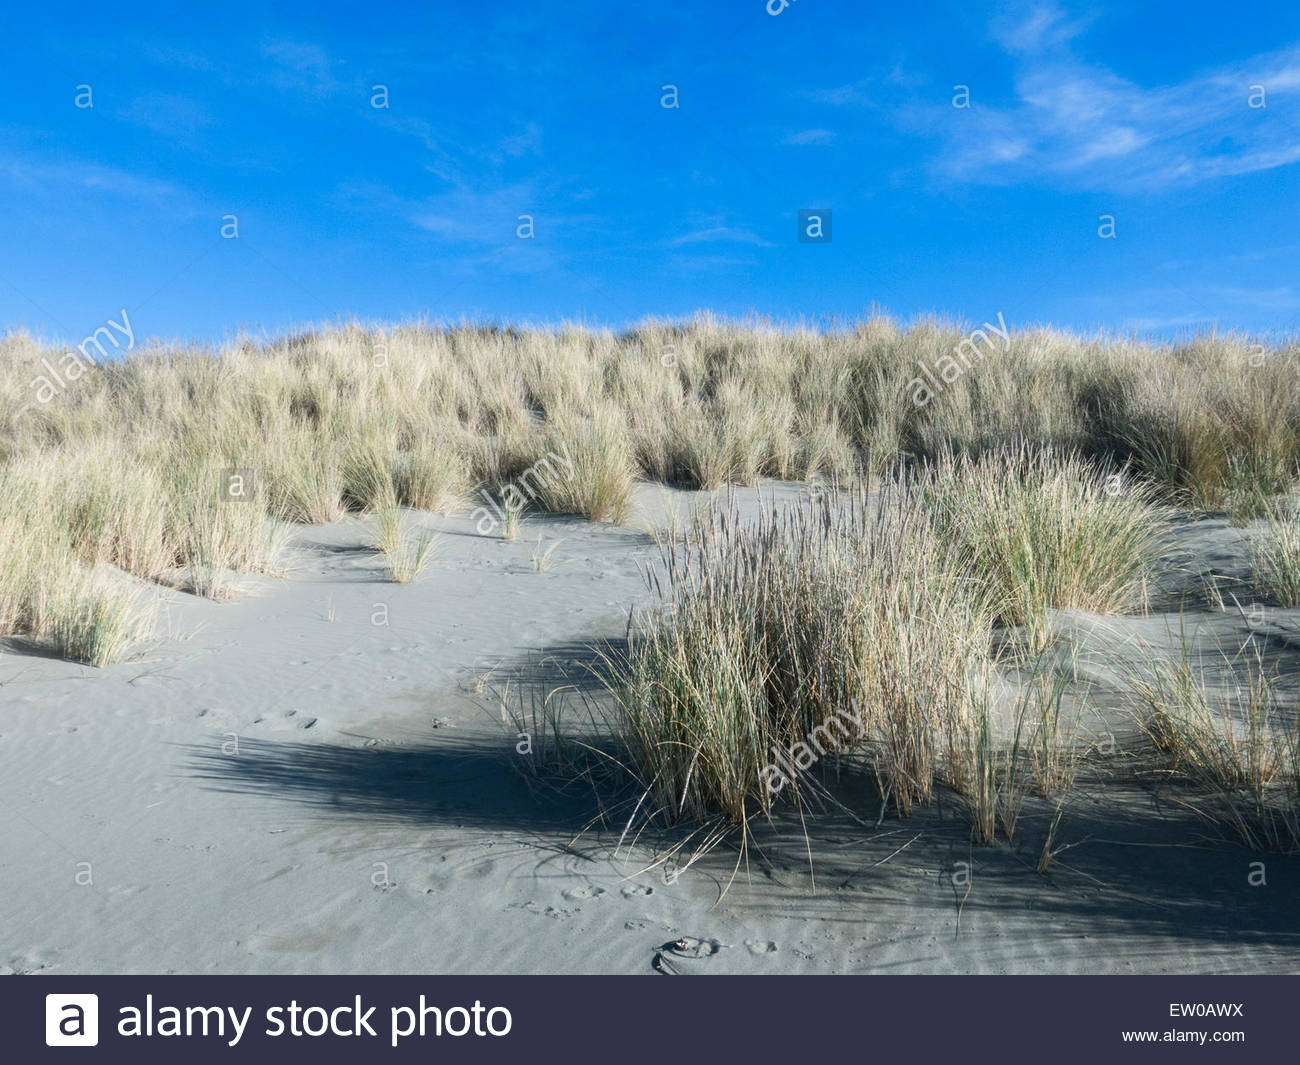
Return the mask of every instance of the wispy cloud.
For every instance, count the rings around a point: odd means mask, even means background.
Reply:
[[[152,92],[138,97],[119,112],[118,117],[134,124],[171,136],[184,137],[213,123],[213,118],[206,109],[188,97],[176,94]]]
[[[808,90],[800,94],[817,103],[839,106],[875,107],[881,105],[883,98],[900,90],[913,90],[922,88],[926,83],[926,78],[905,66],[902,61],[897,61],[891,67],[849,83],[827,88]]]
[[[140,44],[142,54],[152,62],[193,72],[215,72],[219,67],[208,54],[195,49],[171,46],[155,41],[145,41]]]
[[[1258,312],[1275,312],[1279,320],[1300,309],[1300,290],[1291,285],[1260,286],[1232,285],[1181,278],[1178,284],[1163,283],[1126,288],[1122,292],[1106,291],[1079,295],[1074,298],[1074,305],[1141,331],[1163,331],[1216,324],[1229,324],[1258,316]]]
[[[482,268],[520,274],[534,274],[564,269],[564,249],[571,246],[574,235],[585,236],[601,231],[607,223],[599,215],[570,212],[557,204],[558,189],[529,181],[487,186],[456,185],[434,196],[415,198],[404,196],[381,184],[369,182],[344,184],[336,191],[339,202],[349,208],[400,218],[448,250],[448,266],[460,274]]]
[[[193,209],[191,196],[172,182],[98,164],[66,159],[52,160],[3,156],[0,160],[0,177],[28,189],[46,192],[72,190],[103,194],[122,199],[166,206],[177,214]]]
[[[1253,288],[1238,286],[1219,286],[1210,286],[1208,291],[1218,299],[1238,305],[1243,305],[1264,310],[1296,311],[1300,309],[1300,291],[1289,285],[1276,286],[1269,288]]]
[[[533,215],[536,225],[538,210],[536,189],[527,183],[504,186],[488,190],[465,187],[457,188],[419,202],[410,209],[410,221],[420,229],[450,242],[491,245],[514,239],[521,215]]]
[[[514,158],[536,153],[541,148],[542,134],[541,128],[536,122],[529,122],[522,132],[505,137],[501,142],[500,149],[505,155]]]
[[[157,43],[148,43],[142,47],[142,55],[153,64],[204,76],[239,92],[247,91],[251,87],[267,86],[291,97],[305,98],[316,101],[335,96],[360,93],[364,87],[353,83],[345,76],[348,65],[346,60],[332,54],[323,46],[314,42],[280,37],[268,37],[252,43],[239,51],[204,51],[190,47],[175,47]]]
[[[1081,16],[1071,17],[1055,3],[1043,2],[1029,5],[1015,5],[994,18],[990,26],[991,36],[1008,52],[1021,54],[1041,52],[1047,49],[1066,45],[1082,33],[1095,18],[1095,11]]]
[[[1013,100],[999,105],[983,105],[931,114],[932,124],[949,142],[936,167],[951,178],[997,182],[1024,179],[1027,175],[1046,176],[1088,188],[1156,189],[1274,168],[1300,160],[1300,116],[1294,107],[1283,106],[1287,93],[1300,86],[1300,48],[1294,47],[1195,75],[1179,83],[1144,87],[1076,54],[1073,45],[1085,24],[1070,20],[1052,3],[1032,8],[1019,23],[998,22],[992,32],[1016,66]],[[1250,107],[1252,85],[1274,96],[1274,107]]]
[[[669,247],[680,247],[696,244],[726,243],[751,245],[759,247],[773,247],[772,243],[751,232],[728,226],[719,225],[696,230],[668,241]]]
[[[671,260],[673,269],[686,273],[711,273],[738,267],[743,268],[756,268],[759,264],[754,257],[679,254],[673,256]]]
[[[939,142],[929,167],[942,179],[962,183],[1010,184],[1036,179],[1082,189],[1154,190],[1271,169],[1300,161],[1300,114],[1295,95],[1300,86],[1300,47],[1296,45],[1195,74],[1169,85],[1141,85],[1080,54],[1092,17],[1072,18],[1056,3],[1036,3],[997,17],[988,30],[1010,65],[1012,88],[1009,98],[989,99],[974,85],[970,108],[951,107],[947,92],[900,92],[906,86],[896,78],[889,112],[905,130]],[[822,91],[813,98],[838,106],[881,107],[880,94],[869,89],[892,82],[888,77]],[[1266,107],[1250,106],[1255,87],[1262,86]]]
[[[826,146],[835,142],[836,134],[833,130],[822,128],[801,130],[786,137],[783,143],[792,146]]]
[[[296,90],[310,95],[323,96],[336,92],[341,87],[334,70],[338,65],[322,47],[313,43],[286,39],[269,39],[262,42],[260,51],[263,59],[268,61],[267,80],[281,88]]]

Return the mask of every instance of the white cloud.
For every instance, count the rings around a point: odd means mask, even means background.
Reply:
[[[170,136],[183,137],[213,123],[213,118],[204,108],[188,97],[176,94],[152,92],[139,96],[120,112],[119,116],[127,121]]]
[[[990,28],[992,36],[1009,52],[1025,54],[1038,52],[1065,45],[1083,32],[1091,17],[1072,19],[1055,3],[1046,2],[1017,6],[994,19]]]
[[[1013,38],[1012,60],[1017,64],[1013,100],[999,104],[976,103],[970,110],[931,105],[913,112],[917,128],[942,137],[947,145],[933,165],[940,174],[965,182],[999,183],[1037,177],[1086,188],[1153,189],[1276,168],[1300,160],[1300,113],[1284,95],[1300,83],[1300,47],[1276,52],[1161,86],[1142,86],[1103,66],[1080,59],[1064,46],[1064,35],[1049,36],[1055,21],[1039,21]],[[1275,107],[1251,108],[1249,102],[1254,85],[1262,85]]]
[[[808,97],[816,102],[837,106],[852,105],[868,105],[875,102],[867,91],[871,84],[870,80],[852,83],[821,90],[814,90],[808,93]]]
[[[296,90],[312,95],[326,95],[340,89],[334,73],[335,63],[322,47],[309,42],[302,42],[283,39],[272,39],[261,42],[261,57],[270,62],[266,80],[280,88]]]
[[[536,229],[541,228],[546,213],[538,208],[536,192],[532,185],[506,185],[489,191],[460,187],[425,200],[411,211],[410,219],[417,227],[447,241],[473,244],[494,245],[517,239],[515,233],[521,215],[533,215]]]
[[[1208,292],[1216,298],[1231,303],[1244,305],[1263,310],[1288,311],[1300,310],[1300,292],[1290,286],[1286,285],[1269,288],[1252,288],[1237,286],[1220,286],[1211,286]]]
[[[693,244],[712,243],[722,243],[745,244],[761,247],[772,247],[772,243],[755,234],[744,230],[719,225],[696,230],[673,239],[669,243],[669,247],[680,247]]]
[[[947,87],[932,84],[922,92],[897,66],[877,77],[805,95],[826,105],[874,109],[911,133],[938,141],[939,149],[929,166],[942,179],[960,183],[1008,184],[1039,180],[1084,190],[1153,190],[1273,169],[1300,161],[1300,47],[1295,45],[1220,67],[1193,73],[1179,82],[1144,86],[1083,55],[1083,33],[1094,16],[1070,17],[1054,2],[1014,6],[1014,14],[999,16],[990,26],[990,38],[1001,47],[1012,79],[1010,96],[993,100],[987,80],[973,78],[970,108],[952,107]],[[1263,86],[1267,107],[1250,106],[1255,86]]]
[[[129,172],[113,167],[73,160],[48,161],[12,157],[0,159],[0,176],[27,188],[45,191],[69,188],[103,193],[123,199],[163,204],[173,208],[192,209],[191,199],[186,192],[171,182]]]
[[[832,130],[821,128],[801,130],[785,138],[784,144],[794,146],[823,146],[832,144],[836,138],[836,133]]]
[[[672,257],[673,267],[684,272],[695,273],[714,272],[735,267],[754,268],[759,265],[756,259],[752,257],[678,254]]]
[[[522,132],[504,138],[501,144],[501,150],[506,156],[517,157],[536,153],[540,150],[542,139],[542,131],[536,122],[529,122]]]

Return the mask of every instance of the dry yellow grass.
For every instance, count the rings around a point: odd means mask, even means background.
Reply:
[[[440,510],[487,491],[494,499],[549,454],[569,459],[558,475],[532,481],[526,505],[603,520],[622,520],[635,478],[706,487],[767,476],[852,482],[904,459],[926,461],[945,454],[978,455],[1023,441],[1119,467],[1183,502],[1248,510],[1294,481],[1300,454],[1300,355],[1295,347],[1262,352],[1238,338],[1206,338],[1176,349],[1091,340],[1040,329],[1012,331],[1008,343],[918,407],[912,380],[960,345],[965,333],[954,325],[926,321],[905,329],[877,317],[831,333],[702,319],[683,324],[652,322],[622,333],[571,328],[527,331],[411,325],[373,330],[347,326],[288,337],[261,347],[242,340],[220,349],[151,349],[84,375],[47,403],[37,402],[34,384],[47,351],[23,333],[0,342],[0,475],[11,489],[0,512],[19,538],[0,593],[2,631],[34,633],[32,611],[70,567],[109,563],[147,581],[176,566],[189,568],[195,592],[225,594],[218,570],[274,572],[279,521],[318,522],[389,503]],[[242,503],[221,501],[221,470],[252,469],[256,488]]]

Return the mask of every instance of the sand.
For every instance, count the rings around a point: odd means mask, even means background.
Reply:
[[[546,669],[579,677],[590,642],[623,634],[630,606],[650,600],[640,568],[658,555],[643,526],[661,511],[659,490],[641,489],[638,518],[623,528],[560,518],[528,518],[514,543],[477,535],[468,515],[411,517],[441,532],[436,562],[416,584],[389,584],[365,518],[297,530],[285,579],[244,579],[244,596],[220,603],[149,585],[141,592],[159,601],[159,638],[130,661],[95,671],[11,643],[0,655],[0,792],[6,826],[0,848],[0,971],[30,973],[654,973],[656,956],[680,973],[1095,973],[1274,972],[1300,969],[1300,860],[1252,853],[1219,838],[1160,793],[1137,783],[1080,788],[1061,835],[1071,846],[1045,878],[1033,872],[1042,832],[1032,831],[1017,848],[972,848],[965,821],[945,806],[907,820],[826,816],[804,836],[796,818],[761,827],[743,865],[727,844],[683,871],[652,868],[661,839],[618,845],[617,831],[581,830],[594,805],[578,788],[555,796],[527,783],[500,719],[500,697]],[[1153,601],[1162,613],[1130,619],[1061,616],[1082,642],[1176,641],[1180,603],[1185,626],[1230,642],[1259,631],[1271,654],[1294,674],[1300,654],[1300,610],[1218,611],[1196,597],[1198,567],[1249,580],[1244,533],[1212,519],[1175,526],[1176,554]],[[1089,665],[1103,707],[1116,671],[1101,660]],[[699,941],[692,957],[662,956],[657,948],[685,936]],[[538,538],[557,546],[544,573],[531,566]],[[795,501],[799,486],[765,485],[767,496]],[[1133,724],[1118,712],[1095,724],[1123,733]],[[863,790],[860,808],[875,813],[875,795]]]

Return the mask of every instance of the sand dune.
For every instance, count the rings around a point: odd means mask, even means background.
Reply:
[[[437,560],[418,583],[389,584],[366,518],[297,530],[285,580],[258,578],[241,599],[221,603],[161,590],[160,640],[135,659],[97,671],[12,646],[0,658],[0,788],[9,826],[0,845],[6,932],[0,962],[6,972],[647,972],[666,967],[677,972],[1254,972],[1294,970],[1298,935],[1292,911],[1300,862],[1209,839],[1203,825],[1138,783],[1097,789],[1073,807],[1062,837],[1075,845],[1046,878],[1035,874],[1033,846],[972,848],[967,822],[942,804],[919,817],[870,824],[828,815],[804,835],[795,816],[762,826],[743,866],[727,843],[684,871],[651,866],[660,841],[646,838],[618,849],[616,831],[578,832],[593,813],[589,794],[538,792],[516,771],[513,738],[500,724],[499,691],[529,683],[529,664],[581,682],[581,662],[591,641],[623,633],[629,607],[649,598],[640,570],[657,552],[636,518],[624,528],[553,517],[527,518],[517,541],[478,536],[467,513],[413,518],[440,531]],[[1239,565],[1246,540],[1222,521],[1179,524],[1161,604],[1187,599],[1188,562]],[[1219,612],[1203,607],[1183,620],[1229,642],[1254,624],[1293,671],[1300,652],[1300,611]],[[1140,635],[1154,644],[1177,638],[1177,613],[1122,619],[1070,614],[1056,620],[1084,646]],[[544,573],[533,569],[538,537],[557,546]],[[653,520],[660,501],[648,488],[639,495],[640,522]],[[801,487],[769,483],[763,494],[790,503]],[[1251,862],[1265,861],[1267,886],[1248,885]],[[1115,677],[1096,665],[1099,706]],[[737,493],[741,508],[756,507],[756,491]]]

